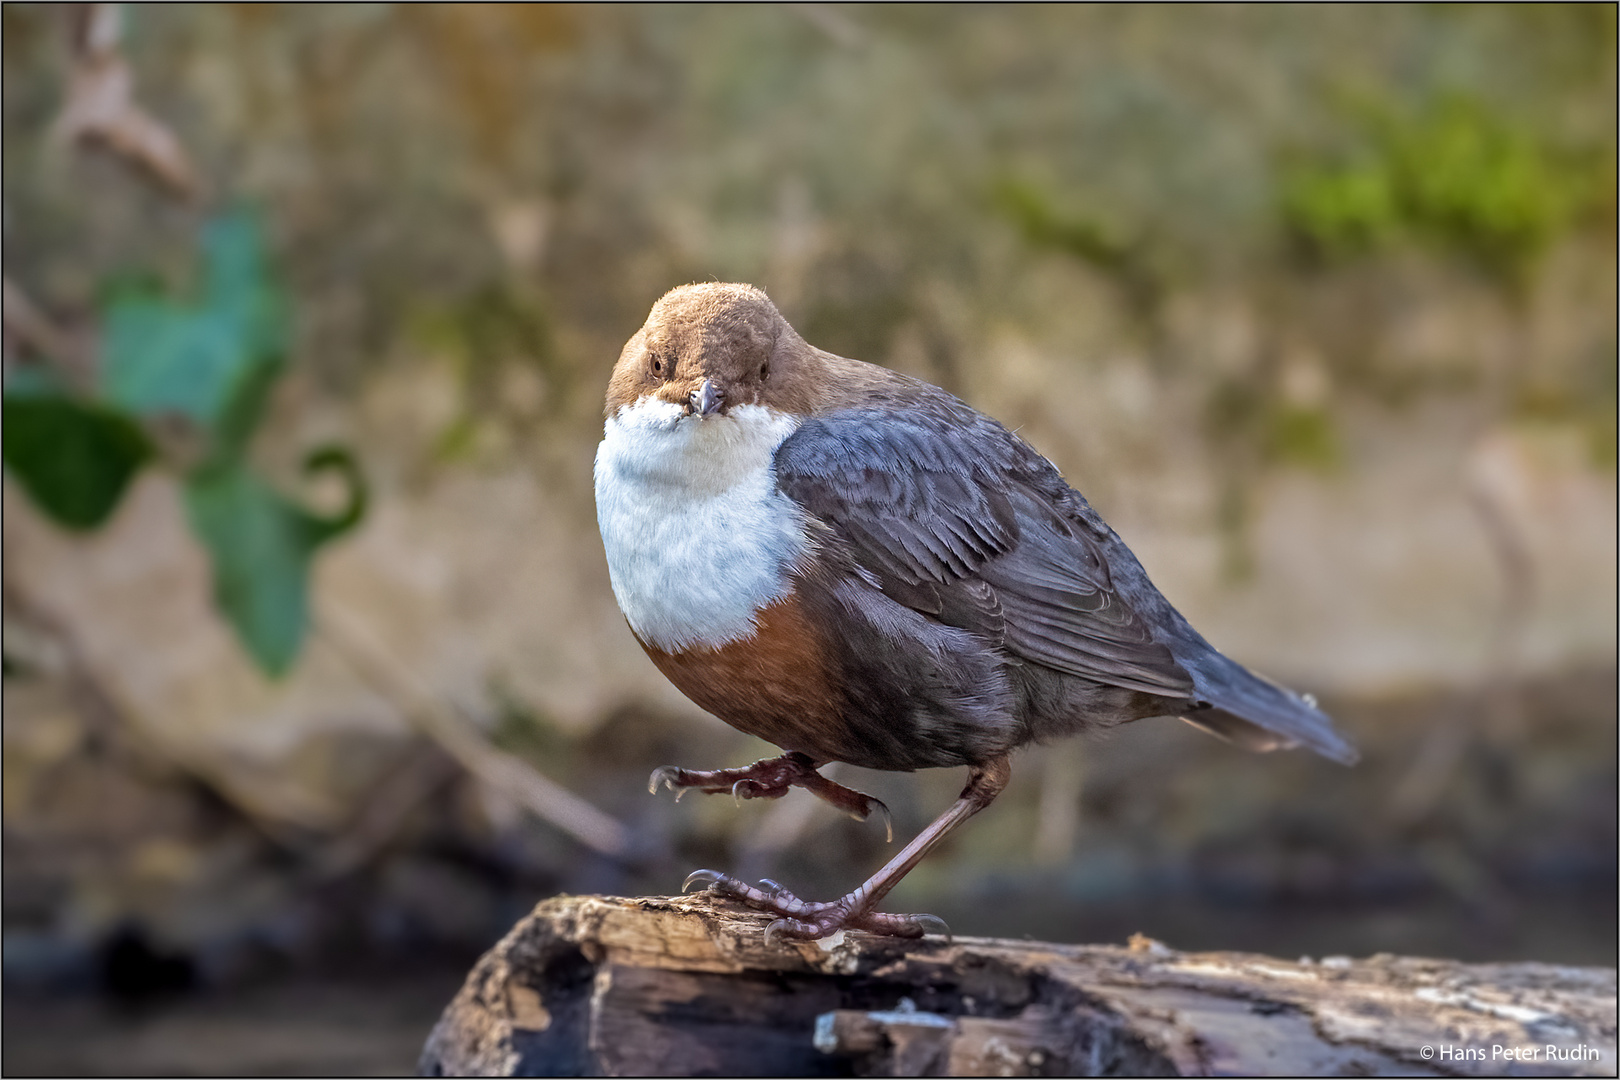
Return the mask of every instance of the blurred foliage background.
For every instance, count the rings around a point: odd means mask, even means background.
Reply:
[[[467,963],[537,899],[558,891],[670,892],[699,864],[774,876],[804,895],[840,894],[884,860],[882,837],[802,797],[761,806],[647,796],[653,766],[741,764],[769,751],[686,704],[640,654],[612,603],[594,522],[590,476],[606,373],[658,294],[692,279],[753,281],[815,345],[927,377],[1017,428],[1098,505],[1170,598],[1223,650],[1323,698],[1367,755],[1354,771],[1297,755],[1251,757],[1164,720],[1023,756],[1008,794],[893,894],[896,909],[936,911],[960,933],[1113,941],[1139,930],[1181,947],[1612,963],[1616,941],[1616,24],[1612,5],[1024,7],[4,5],[4,956],[7,1071],[343,1071],[404,1068]],[[957,774],[895,775],[836,773],[889,802],[900,833],[920,827],[956,793]]]

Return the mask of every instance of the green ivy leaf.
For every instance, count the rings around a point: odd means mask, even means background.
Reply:
[[[197,303],[180,302],[144,290],[115,293],[105,312],[101,390],[109,401],[139,415],[180,414],[213,436],[215,456],[232,457],[240,454],[258,421],[269,388],[280,369],[286,349],[286,304],[270,277],[259,223],[252,215],[240,211],[212,222],[204,230],[202,287]]]
[[[56,522],[79,531],[99,526],[115,508],[134,474],[153,451],[143,431],[127,416],[104,406],[83,402],[57,390],[7,386],[3,404],[3,457],[6,468],[17,478],[34,502]]]
[[[287,345],[286,303],[271,277],[258,219],[240,211],[215,220],[204,229],[201,283],[194,301],[177,301],[140,283],[113,292],[105,308],[101,392],[110,404],[138,415],[176,415],[186,418],[208,437],[208,454],[185,476],[184,497],[191,528],[211,554],[215,603],[259,666],[272,676],[284,673],[297,655],[308,625],[308,566],[317,548],[357,524],[365,510],[366,490],[354,455],[342,447],[325,447],[305,461],[306,472],[338,469],[349,483],[349,506],[332,518],[313,514],[279,493],[246,463],[246,451],[283,364]]]
[[[185,500],[192,529],[209,550],[213,563],[215,600],[256,662],[273,677],[285,672],[297,654],[308,624],[308,568],[316,548],[357,524],[363,513],[367,495],[351,452],[333,446],[312,455],[304,464],[308,473],[333,467],[343,471],[350,484],[349,507],[331,518],[314,515],[274,490],[264,479],[238,461],[211,464],[193,472],[186,480]]]
[[[337,471],[343,476],[348,488],[349,501],[343,510],[329,517],[311,517],[318,541],[324,543],[350,530],[361,521],[368,504],[369,491],[355,455],[346,447],[336,444],[329,444],[311,451],[305,458],[303,466],[306,477],[322,471]]]

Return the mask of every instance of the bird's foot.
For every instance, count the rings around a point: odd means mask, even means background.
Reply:
[[[781,797],[793,786],[793,775],[789,769],[779,767],[784,759],[766,759],[745,768],[714,770],[689,770],[667,765],[655,769],[649,777],[649,791],[656,795],[662,786],[675,791],[677,800],[690,789],[709,794],[731,793],[736,800]]]
[[[876,811],[884,822],[888,838],[892,840],[892,818],[886,806],[880,800],[839,784],[821,775],[811,758],[799,753],[791,753],[778,758],[763,759],[747,767],[707,771],[687,770],[672,766],[662,766],[654,770],[649,779],[649,790],[656,795],[661,786],[676,791],[677,799],[689,789],[710,794],[731,793],[736,800],[783,797],[791,787],[801,787],[853,817],[863,821]]]
[[[781,885],[769,879],[762,879],[763,888],[755,888],[736,878],[711,870],[697,870],[687,877],[681,891],[686,892],[695,885],[716,895],[738,900],[751,908],[779,916],[766,929],[766,940],[818,940],[844,930],[860,930],[883,936],[916,939],[930,933],[951,937],[949,927],[937,916],[892,914],[873,911],[853,893],[831,902],[809,902],[801,900]]]

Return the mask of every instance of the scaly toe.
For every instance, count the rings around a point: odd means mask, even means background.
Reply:
[[[918,939],[930,933],[942,935],[951,940],[950,928],[944,921],[935,916],[925,914],[913,915],[868,912],[852,918],[845,924],[848,928],[857,929],[885,936]]]
[[[779,918],[770,923],[765,930],[764,938],[766,945],[781,944],[790,941],[815,940],[827,935],[818,925],[791,918]]]
[[[802,904],[801,900],[792,892],[780,883],[772,879],[762,877],[761,884],[766,887],[767,894],[773,905],[780,909],[784,908],[789,909]]]

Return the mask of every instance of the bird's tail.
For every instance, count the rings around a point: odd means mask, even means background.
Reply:
[[[1213,662],[1200,663],[1194,677],[1200,707],[1182,717],[1186,722],[1250,750],[1266,751],[1303,745],[1328,758],[1349,766],[1359,759],[1358,751],[1334,729],[1331,718],[1317,707],[1313,698],[1296,693],[1251,671],[1215,652]]]

